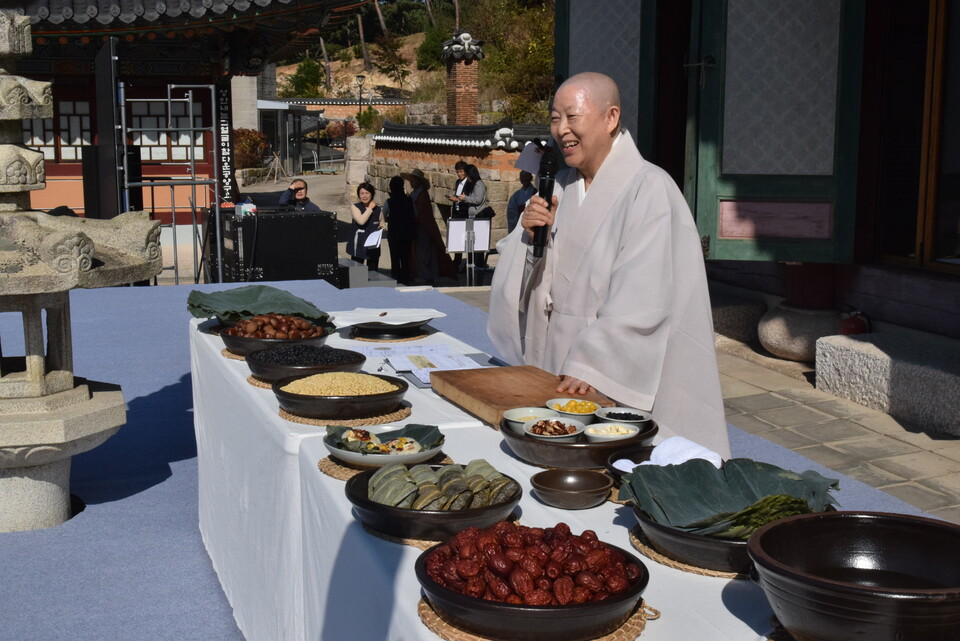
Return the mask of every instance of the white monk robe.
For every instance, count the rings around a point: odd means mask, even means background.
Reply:
[[[535,365],[556,375],[565,374],[587,382],[600,392],[629,407],[651,410],[663,436],[682,435],[729,458],[730,453],[715,350],[711,310],[699,235],[686,202],[670,175],[641,157],[629,133],[621,133],[586,192],[580,173],[571,168],[558,174],[556,190],[560,203],[544,257],[535,262],[524,288],[524,270],[533,253],[525,230],[520,225],[497,245],[499,257],[492,284],[488,334],[508,363]]]

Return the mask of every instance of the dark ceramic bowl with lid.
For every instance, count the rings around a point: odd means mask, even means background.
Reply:
[[[759,528],[748,541],[747,549],[755,571],[755,576],[783,627],[797,639],[813,641],[846,641],[853,638],[874,641],[949,641],[960,637],[960,526],[944,521],[895,513],[834,511],[787,517]]]
[[[273,382],[272,389],[278,400],[280,407],[291,414],[308,418],[327,419],[355,419],[375,417],[393,412],[401,407],[404,395],[408,388],[408,383],[404,379],[380,374],[367,374],[393,385],[393,389],[378,393],[354,395],[313,395],[293,393],[284,389],[288,384],[307,377],[301,376],[277,380]]]
[[[438,546],[426,550],[416,561],[415,570],[427,600],[433,609],[443,620],[460,629],[487,638],[508,641],[585,641],[598,638],[615,631],[631,616],[640,604],[641,595],[649,580],[649,573],[641,561],[632,553],[619,547],[606,544],[626,557],[629,562],[640,567],[640,575],[625,592],[614,595],[603,601],[579,604],[534,606],[528,605],[517,605],[467,596],[439,584],[427,575],[426,559]]]
[[[252,374],[259,379],[271,382],[282,379],[304,376],[331,371],[359,372],[367,359],[362,353],[339,349],[324,345],[302,344],[286,345],[248,353],[245,360]]]
[[[531,464],[551,468],[580,469],[600,469],[604,468],[610,456],[615,452],[635,446],[651,445],[660,428],[653,421],[635,436],[625,439],[596,443],[581,442],[567,443],[558,443],[515,433],[504,421],[501,427],[504,442],[517,457]]]
[[[516,491],[504,501],[481,507],[458,510],[419,510],[396,507],[375,502],[368,497],[369,479],[378,470],[367,470],[354,476],[347,481],[345,488],[346,497],[352,503],[356,517],[365,525],[379,532],[401,538],[442,541],[449,538],[458,532],[469,527],[485,528],[508,518],[522,497],[522,491],[518,482]],[[436,470],[443,466],[432,466]]]

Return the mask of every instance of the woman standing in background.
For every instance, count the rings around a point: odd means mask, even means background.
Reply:
[[[372,184],[363,181],[357,189],[358,202],[354,203],[351,209],[352,223],[352,233],[347,242],[346,250],[351,259],[362,264],[365,260],[369,270],[377,270],[381,251],[379,242],[374,246],[367,248],[365,244],[368,236],[381,228],[382,209],[374,200],[376,191]]]

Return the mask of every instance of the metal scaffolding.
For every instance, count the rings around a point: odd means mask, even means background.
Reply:
[[[210,133],[210,141],[215,140],[215,120],[211,114],[209,126],[196,126],[196,116],[203,116],[195,112],[194,91],[209,92],[211,113],[215,104],[215,85],[190,85],[168,84],[166,98],[127,98],[125,82],[118,82],[120,121],[120,138],[123,148],[123,193],[124,203],[130,203],[130,188],[149,188],[151,197],[151,214],[156,215],[156,188],[168,187],[170,196],[171,223],[163,227],[170,227],[173,246],[173,266],[164,265],[163,270],[173,269],[175,283],[180,284],[180,269],[177,236],[177,187],[190,187],[189,203],[180,208],[191,212],[193,263],[192,271],[194,283],[199,283],[201,275],[205,271],[206,281],[210,282],[209,264],[203,265],[203,242],[201,222],[198,218],[198,187],[212,188],[209,210],[213,215],[212,225],[219,229],[221,215],[219,182],[215,176],[205,178],[197,176],[196,134]],[[186,160],[180,161],[170,159],[162,165],[186,167],[188,172],[182,176],[154,176],[131,181],[128,152],[129,147],[138,147],[130,144],[128,134],[144,134],[148,133],[163,134],[178,140],[185,134],[189,136]],[[127,104],[142,103],[162,104],[166,120],[166,127],[128,127]],[[187,127],[181,126],[182,119],[174,117],[174,104],[185,103]],[[218,282],[222,282],[222,249],[217,242],[217,260]],[[216,164],[211,157],[210,163],[216,173]],[[214,154],[215,150],[212,144],[208,153]]]

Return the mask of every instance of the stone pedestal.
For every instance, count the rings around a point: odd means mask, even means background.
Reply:
[[[5,399],[0,402],[0,533],[50,527],[64,523],[70,516],[70,500],[69,483],[71,457],[100,445],[125,423],[125,403],[119,386],[92,382],[87,383],[78,379],[79,385],[72,389],[32,399]]]
[[[758,325],[758,338],[763,347],[776,356],[789,360],[804,362],[814,362],[816,358],[816,341],[822,337],[839,333],[839,316],[835,310],[806,309],[782,304],[768,311],[761,319]]]

